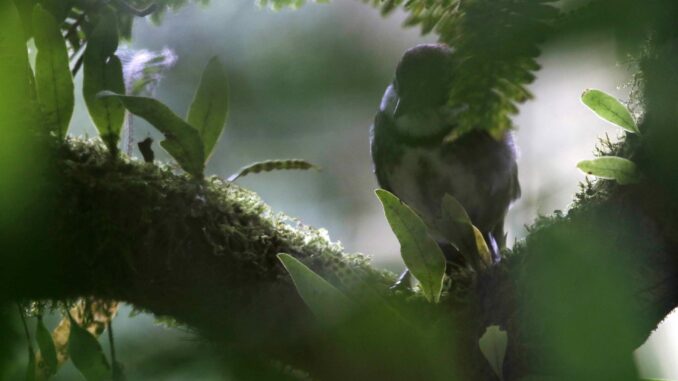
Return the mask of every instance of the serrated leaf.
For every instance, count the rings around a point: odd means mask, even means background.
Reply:
[[[43,362],[44,361],[47,368],[46,372],[48,375],[52,375],[56,373],[58,367],[58,363],[56,349],[51,333],[45,326],[41,316],[38,316],[36,330],[36,338]]]
[[[36,357],[32,347],[30,345],[28,348],[28,357],[29,355],[27,366],[26,373],[25,377],[26,381],[35,381],[36,379]]]
[[[320,321],[327,322],[332,322],[343,316],[352,309],[352,302],[340,291],[297,259],[290,255],[285,253],[280,253],[277,256],[291,277],[297,291],[306,304]]]
[[[95,337],[87,330],[79,326],[75,320],[69,316],[70,324],[70,332],[68,342],[68,350],[72,361],[75,366],[85,377],[89,381],[107,380],[111,378],[111,370],[101,346]]]
[[[507,347],[508,337],[507,333],[495,325],[487,327],[485,332],[479,340],[479,344],[481,352],[488,361],[490,365],[501,381],[504,380],[503,373],[503,365]]]
[[[93,31],[84,54],[84,61],[83,94],[90,116],[100,135],[112,153],[117,152],[117,146],[124,119],[124,108],[121,103],[113,99],[103,99],[96,97],[99,92],[107,90],[124,95],[125,89],[122,66],[119,58],[114,54],[118,44],[118,34],[116,16],[109,8],[105,8],[103,15]]]
[[[213,57],[208,64],[203,72],[201,80],[187,115],[187,122],[198,130],[202,139],[205,151],[205,158],[209,157],[224,128],[228,112],[228,88],[227,77],[223,66],[217,57]]]
[[[627,159],[614,156],[605,156],[590,160],[585,160],[578,163],[577,168],[590,175],[605,179],[615,180],[622,185],[637,183],[640,179],[640,175],[635,163]]]
[[[33,31],[37,54],[35,64],[35,74],[37,95],[38,101],[43,113],[43,119],[48,128],[62,138],[66,135],[68,127],[74,109],[74,86],[69,64],[67,48],[59,27],[53,16],[39,4],[33,8]]]
[[[383,205],[386,217],[401,246],[401,255],[408,269],[419,282],[424,296],[431,302],[438,302],[441,294],[446,264],[445,257],[437,243],[429,234],[427,227],[420,217],[408,206],[391,193],[379,188],[375,193]]]
[[[166,105],[152,98],[132,96],[126,96],[108,91],[102,91],[98,96],[105,98],[118,98],[130,112],[146,120],[157,129],[164,134],[166,139],[159,144],[171,155],[186,172],[197,178],[202,179],[205,159],[203,144],[198,131],[171,111]]]
[[[624,105],[616,98],[602,91],[594,89],[589,89],[584,92],[581,97],[583,103],[596,113],[599,117],[620,127],[627,131],[634,133],[639,133],[637,125],[628,108]]]
[[[268,172],[278,170],[305,170],[314,169],[319,170],[321,168],[307,161],[299,159],[289,159],[287,160],[270,160],[254,163],[244,167],[238,172],[228,177],[228,181],[234,181],[251,173]]]

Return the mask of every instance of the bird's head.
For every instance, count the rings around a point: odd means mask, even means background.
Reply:
[[[398,102],[393,114],[397,118],[402,115],[420,112],[441,107],[446,104],[450,88],[452,66],[452,50],[444,44],[421,44],[407,50],[396,69],[394,88],[398,96]]]

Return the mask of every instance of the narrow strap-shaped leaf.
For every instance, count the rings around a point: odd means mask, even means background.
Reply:
[[[599,117],[620,127],[629,132],[636,133],[640,132],[635,121],[627,107],[621,103],[618,99],[602,91],[594,89],[589,89],[584,92],[581,97],[583,103],[596,113]]]
[[[631,161],[624,158],[613,156],[605,156],[590,160],[585,160],[578,163],[577,167],[588,175],[592,175],[601,178],[615,180],[620,184],[624,185],[628,184],[637,183],[640,179],[640,174],[635,164]]]
[[[426,225],[417,214],[394,195],[384,189],[379,189],[375,191],[382,204],[388,221],[401,246],[401,255],[407,267],[419,282],[424,295],[430,302],[439,302],[445,272],[446,262],[444,255],[435,240],[430,236]]]
[[[68,348],[69,354],[73,363],[76,367],[85,377],[89,381],[107,380],[111,378],[111,370],[102,348],[96,338],[88,331],[80,326],[73,318],[69,316],[70,322],[70,333],[68,341]]]
[[[30,39],[33,35],[32,28],[32,15],[33,9],[36,0],[13,0],[14,4],[19,13],[24,31],[24,35],[26,40]],[[1,8],[0,8],[1,11],[7,11]]]
[[[101,91],[108,90],[116,93],[125,94],[125,89],[122,66],[119,58],[114,54],[118,44],[118,33],[115,15],[109,8],[105,8],[101,18],[91,35],[84,56],[84,66],[83,95],[90,115],[100,135],[112,153],[117,152],[117,146],[124,119],[124,108],[121,103],[114,99],[101,99],[96,96]]]
[[[33,14],[33,29],[35,44],[37,48],[37,53],[35,65],[35,76],[38,101],[43,112],[44,121],[50,130],[55,132],[58,136],[63,138],[66,134],[73,111],[74,105],[74,86],[69,64],[67,48],[59,27],[53,16],[39,4],[34,7]]]
[[[495,373],[496,373],[500,380],[504,380],[503,373],[503,366],[508,340],[508,336],[506,332],[501,330],[498,326],[494,325],[488,327],[483,335],[479,340],[479,346],[482,353],[489,363]]]
[[[268,172],[278,170],[305,170],[314,169],[319,170],[321,168],[307,161],[300,159],[288,159],[286,160],[270,160],[254,163],[244,167],[238,172],[232,175],[228,179],[228,181],[234,181],[251,173]]]
[[[475,245],[477,250],[478,256],[483,263],[484,267],[490,266],[492,263],[492,255],[485,239],[480,231],[476,226],[472,226],[474,234],[475,240]]]
[[[227,77],[223,66],[217,57],[213,57],[208,64],[203,72],[201,81],[188,112],[187,119],[188,123],[197,129],[200,133],[205,149],[206,158],[210,158],[209,157],[224,128],[228,112],[228,88]]]
[[[171,111],[166,105],[154,99],[145,97],[126,96],[107,91],[98,94],[103,98],[118,99],[132,113],[146,120],[165,135],[166,140],[162,141],[161,145],[178,163],[185,171],[197,178],[202,178],[205,158],[203,144],[198,131]]]
[[[333,322],[351,310],[352,306],[352,302],[340,291],[319,275],[314,272],[301,262],[289,254],[281,253],[276,255],[290,275],[298,293],[310,309],[319,320],[323,322]]]
[[[41,353],[41,357],[47,368],[45,374],[52,375],[56,373],[58,367],[58,363],[56,349],[51,333],[45,326],[41,316],[38,316],[36,328],[36,340]]]

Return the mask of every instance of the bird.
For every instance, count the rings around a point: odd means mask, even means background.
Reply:
[[[500,248],[505,246],[504,220],[510,204],[520,196],[515,146],[511,132],[507,131],[499,137],[491,136],[483,126],[478,126],[454,139],[446,139],[459,125],[456,121],[467,105],[450,105],[448,99],[454,82],[455,60],[452,48],[442,43],[419,44],[407,50],[396,67],[394,79],[386,88],[370,131],[370,142],[373,167],[379,186],[395,195],[419,214],[424,221],[434,221],[441,213],[442,200],[446,193],[456,198],[466,211],[471,221],[483,235],[490,249],[493,264],[500,261]],[[449,262],[458,251],[442,238],[434,236]],[[410,280],[406,271],[397,284]]]

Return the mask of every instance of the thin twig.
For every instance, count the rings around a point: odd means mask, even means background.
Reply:
[[[24,313],[24,311],[19,302],[16,303],[20,315],[23,326],[25,333],[29,349],[29,350],[33,351],[32,343],[31,342],[30,335],[26,320]]]
[[[116,355],[114,341],[114,337],[112,327],[112,322],[108,320],[107,325],[108,335],[110,350],[111,356],[111,360],[112,364],[117,364]]]

